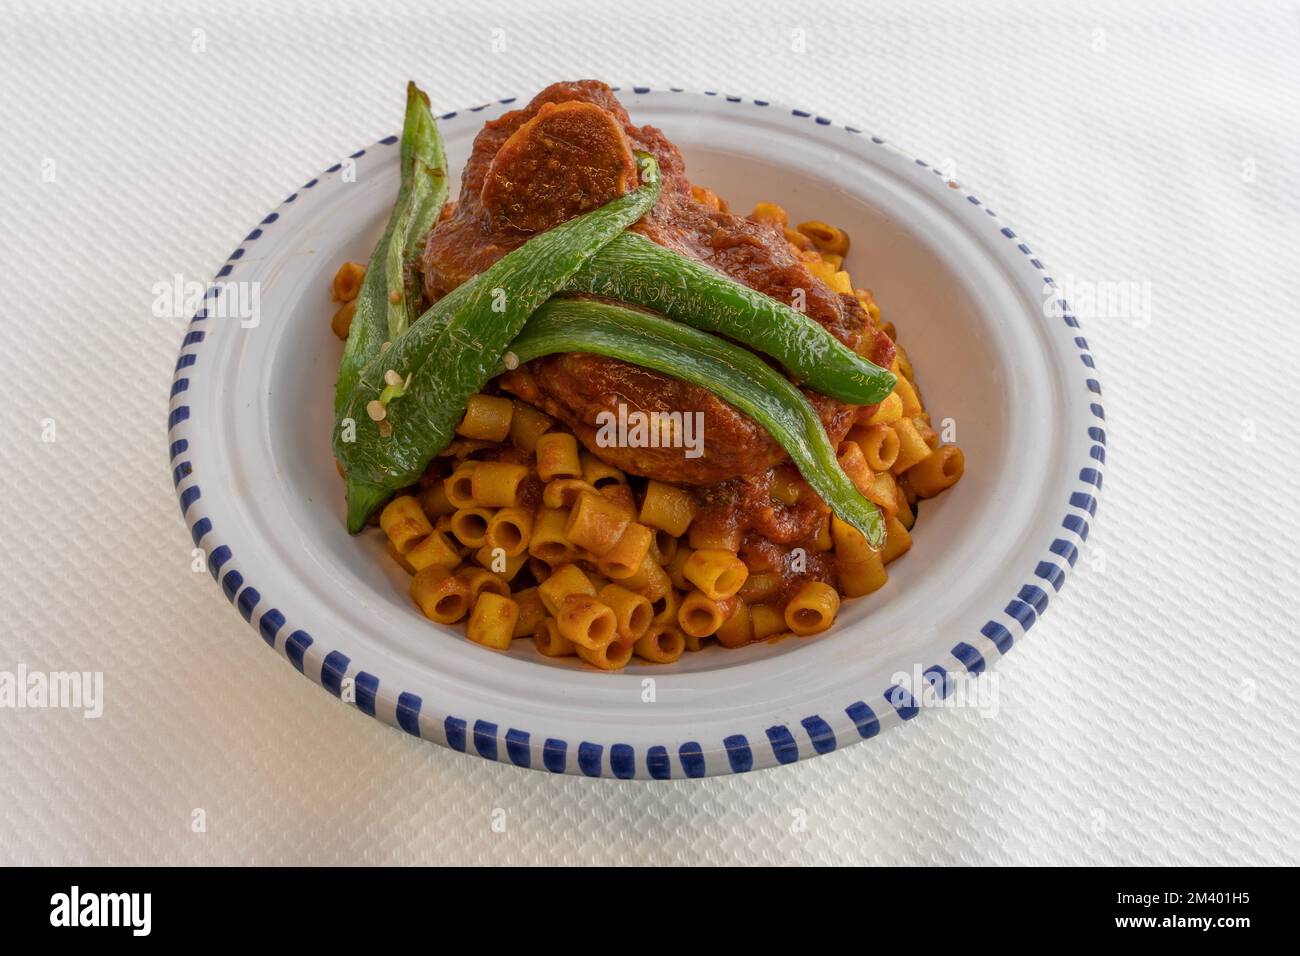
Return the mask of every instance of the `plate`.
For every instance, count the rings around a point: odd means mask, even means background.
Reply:
[[[260,222],[222,266],[183,338],[169,408],[169,451],[182,514],[222,591],[271,648],[344,703],[404,731],[471,755],[543,771],[643,779],[691,778],[777,766],[861,742],[961,693],[977,702],[980,674],[1013,648],[1057,597],[1088,533],[1102,483],[1105,440],[1100,388],[1088,344],[1040,259],[987,203],[882,139],[803,110],[736,96],[634,87],[618,91],[634,122],[659,126],[683,152],[692,182],[712,187],[738,210],[764,199],[786,206],[794,220],[823,219],[845,228],[854,239],[845,268],[872,292],[912,358],[934,423],[966,452],[966,474],[953,489],[921,506],[910,553],[892,565],[886,588],[843,606],[836,626],[822,635],[730,650],[712,646],[668,666],[635,666],[612,674],[543,658],[523,641],[508,653],[492,652],[423,617],[407,596],[407,577],[386,555],[377,530],[352,539],[344,530],[343,491],[331,454],[332,392],[341,347],[329,330],[329,281],[340,262],[366,261],[391,208],[398,175],[397,137],[385,138],[314,177]],[[439,117],[454,183],[482,124],[527,101],[508,99]]]

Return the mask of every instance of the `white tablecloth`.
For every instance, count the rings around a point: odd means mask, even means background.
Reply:
[[[914,3],[561,4],[549,15],[526,3],[129,4],[109,9],[0,2],[0,130],[3,137],[0,363],[4,495],[0,496],[0,669],[103,671],[104,716],[90,720],[67,710],[0,709],[0,863],[644,862],[649,863],[1239,863],[1300,861],[1298,705],[1291,668],[1297,639],[1300,320],[1294,300],[1300,261],[1300,10],[1295,3]],[[272,654],[192,563],[164,455],[164,409],[183,322],[150,315],[155,282],[207,279],[262,214],[327,163],[397,128],[404,80],[420,80],[440,112],[587,76],[767,96],[876,132],[946,169],[992,203],[1067,284],[1071,279],[1107,397],[1109,460],[1100,510],[1085,557],[1046,617],[993,672],[1000,709],[991,720],[970,709],[930,713],[871,742],[788,768],[733,778],[651,785],[549,777],[442,751],[341,706]],[[1080,296],[1125,285],[1137,298],[1103,300],[1092,317]]]

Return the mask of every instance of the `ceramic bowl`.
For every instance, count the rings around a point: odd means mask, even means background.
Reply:
[[[890,566],[890,582],[873,596],[845,603],[835,627],[822,635],[730,650],[711,647],[666,666],[631,666],[616,674],[543,658],[524,640],[504,654],[468,642],[462,631],[425,620],[408,596],[408,578],[387,556],[378,530],[351,538],[344,529],[342,488],[331,453],[332,392],[341,346],[329,330],[331,276],[344,260],[366,261],[391,207],[398,177],[396,136],[359,151],[306,183],[252,230],[219,272],[183,341],[169,410],[170,459],[185,520],[225,595],[270,647],[344,703],[410,733],[472,755],[539,770],[624,778],[666,779],[755,770],[814,756],[873,737],[955,692],[1009,651],[1056,598],[1087,535],[1100,490],[1105,440],[1099,383],[1087,342],[1038,258],[986,202],[880,138],[802,110],[742,97],[634,87],[619,92],[635,123],[657,125],[681,148],[692,182],[712,187],[739,211],[763,199],[785,206],[794,220],[823,219],[844,227],[854,240],[846,264],[857,284],[868,286],[912,358],[932,418],[966,453],[966,475],[952,490],[921,505],[911,552]],[[455,183],[482,123],[527,101],[505,100],[439,118]]]

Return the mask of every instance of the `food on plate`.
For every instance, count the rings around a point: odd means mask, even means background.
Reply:
[[[389,223],[368,264],[343,263],[334,279],[332,328],[345,342],[335,400],[335,452],[346,483],[348,529],[357,534],[377,519],[392,558],[410,574],[411,599],[431,621],[464,624],[470,640],[501,651],[526,638],[546,657],[575,657],[599,669],[620,669],[630,662],[669,663],[711,641],[730,648],[787,634],[807,636],[830,629],[843,599],[870,594],[886,582],[885,565],[909,550],[918,501],[946,491],[965,471],[960,448],[940,442],[923,404],[910,361],[866,288],[855,287],[843,265],[851,237],[820,219],[791,225],[782,206],[762,202],[747,216],[735,215],[715,192],[689,183],[679,151],[654,127],[636,127],[608,86],[585,81],[552,85],[525,107],[486,123],[463,170],[458,198],[449,203],[446,160],[427,98],[411,83],[401,144],[402,181]]]

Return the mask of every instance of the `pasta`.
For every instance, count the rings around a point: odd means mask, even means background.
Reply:
[[[781,468],[774,473],[770,487],[771,494],[774,499],[788,506],[796,504],[801,498],[804,485],[802,479],[794,469]]]
[[[599,558],[597,566],[601,573],[613,579],[629,578],[638,572],[649,555],[654,536],[650,529],[640,523],[629,523],[614,545]]]
[[[646,556],[638,573],[620,582],[627,588],[635,590],[653,602],[658,601],[668,593],[672,591],[672,582],[662,567],[656,563],[651,555]]]
[[[510,441],[519,449],[529,453],[534,452],[540,437],[550,429],[553,424],[552,418],[524,402],[514,401],[509,434]]]
[[[666,567],[666,571],[674,588],[684,591],[690,591],[694,585],[685,577],[683,572],[685,564],[689,560],[692,550],[688,547],[679,547],[676,553]]]
[[[831,529],[836,561],[853,564],[869,560],[871,555],[876,554],[859,531],[836,517],[831,518]]]
[[[482,567],[467,567],[457,574],[468,583],[470,590],[471,605],[477,601],[482,593],[494,593],[504,597],[509,597],[510,591],[508,584],[501,577]]]
[[[930,455],[932,450],[921,435],[912,419],[901,418],[892,424],[898,437],[900,446],[899,453],[891,470],[896,475],[906,471]]]
[[[581,456],[581,466],[583,479],[598,489],[607,484],[620,484],[626,482],[626,476],[622,471],[594,456],[587,452],[583,452]]]
[[[758,222],[765,222],[785,226],[788,222],[788,217],[784,208],[776,204],[765,202],[760,202],[754,208],[749,218]]]
[[[880,557],[882,564],[888,564],[900,557],[911,548],[911,536],[907,529],[895,518],[887,519],[886,527],[887,531],[885,547],[880,551]]]
[[[559,604],[556,616],[557,625],[561,634],[576,645],[586,649],[598,649],[609,643],[616,637],[617,619],[612,609],[590,595],[574,592],[563,597]]]
[[[902,417],[909,418],[915,418],[925,412],[915,388],[906,375],[899,377],[895,386],[895,392],[900,399]]]
[[[718,642],[725,647],[740,647],[751,642],[754,637],[753,623],[749,605],[743,600],[737,599],[734,610],[718,629],[716,635]]]
[[[488,520],[486,531],[486,544],[493,549],[499,548],[507,558],[522,556],[528,547],[534,521],[532,512],[523,508],[511,506],[500,508]]]
[[[830,514],[823,515],[817,530],[814,545],[818,551],[829,551],[833,546],[833,542],[830,529]]]
[[[493,514],[489,509],[478,507],[459,508],[450,517],[450,530],[459,542],[469,548],[477,548],[486,544],[489,522]]]
[[[386,553],[400,566],[409,574],[415,574],[417,570],[406,559],[393,545],[390,539],[385,544]]]
[[[470,398],[465,415],[456,430],[457,434],[473,439],[494,442],[504,441],[510,433],[514,407],[510,399],[479,394]]]
[[[652,557],[656,563],[661,566],[670,563],[675,556],[679,546],[679,539],[665,531],[661,530],[655,532],[651,552]]]
[[[472,473],[480,462],[474,461],[466,461],[458,466],[443,482],[444,495],[452,511],[461,508],[472,507],[475,503],[473,494]]]
[[[534,644],[542,655],[549,657],[556,657],[573,656],[576,652],[574,644],[562,635],[559,631],[556,619],[552,617],[546,617],[537,622],[533,631]]]
[[[682,489],[660,482],[651,480],[646,486],[638,519],[644,524],[667,533],[675,539],[686,532],[694,516],[694,504],[688,493]]]
[[[844,472],[853,482],[860,492],[870,498],[869,492],[872,487],[875,476],[871,470],[859,445],[855,441],[847,440],[842,443],[838,459],[841,468]]]
[[[576,594],[595,597],[597,590],[590,580],[576,565],[566,564],[556,569],[539,587],[539,593],[546,609],[552,616],[557,616],[562,602],[565,597]]]
[[[336,310],[331,320],[331,329],[338,338],[345,341],[349,335],[356,308],[355,301],[347,301]]]
[[[515,601],[492,592],[482,592],[476,600],[467,626],[467,636],[471,641],[501,650],[508,650],[513,637],[514,628],[519,614],[519,606]]]
[[[421,507],[431,520],[452,514],[458,508],[448,498],[444,479],[432,483],[421,491],[418,497]]]
[[[483,462],[470,472],[471,496],[476,504],[491,507],[515,507],[519,502],[520,486],[528,475],[528,469],[523,465],[500,462]]]
[[[692,590],[682,601],[678,609],[677,620],[679,626],[686,635],[696,637],[703,637],[713,635],[725,620],[730,609],[725,602],[712,600],[699,590]]]
[[[789,629],[797,635],[804,636],[817,633],[830,627],[839,608],[841,597],[832,586],[820,581],[811,581],[802,586],[786,606],[784,613],[785,622]]]
[[[547,619],[547,612],[539,593],[538,587],[534,586],[513,592],[512,597],[518,607],[518,613],[512,635],[515,639],[532,635],[540,622]]]
[[[576,438],[572,435],[560,432],[546,433],[538,438],[535,447],[537,475],[544,481],[550,481],[555,478],[582,478],[582,468],[578,454]]]
[[[339,267],[332,281],[332,296],[335,302],[349,303],[356,299],[366,272],[366,266],[362,264],[353,262],[345,262]]]
[[[628,484],[605,481],[597,490],[600,495],[626,513],[630,520],[636,520],[637,509],[632,489]]]
[[[452,574],[446,569],[436,565],[418,572],[412,579],[410,589],[412,598],[425,616],[439,623],[450,624],[460,620],[468,611],[471,601],[470,585],[463,578]]]
[[[612,582],[599,590],[598,599],[612,610],[615,616],[618,637],[627,640],[636,640],[644,635],[651,625],[654,614],[649,600],[644,596]]]
[[[713,641],[713,637],[709,636],[702,637],[693,635],[684,635],[685,651],[693,653],[701,650],[709,643]]]
[[[447,540],[446,535],[439,531],[433,530],[430,534],[408,549],[404,556],[406,562],[417,572],[431,566],[440,566],[450,569],[459,564],[461,559],[460,552]]]
[[[739,527],[729,524],[707,525],[693,522],[688,532],[688,541],[692,549],[717,549],[734,552],[739,552],[744,534]]]
[[[652,600],[652,608],[654,612],[652,624],[676,623],[681,601],[680,595],[678,591],[670,587],[661,597]]]
[[[781,633],[785,630],[785,623],[782,609],[771,603],[761,603],[750,608],[750,624],[755,640],[762,640]]]
[[[774,598],[780,590],[781,584],[781,576],[773,572],[749,573],[745,582],[736,595],[745,602],[757,603]]]
[[[801,224],[797,227],[798,231],[809,238],[825,259],[827,254],[836,255],[841,259],[848,251],[850,238],[843,230],[820,221],[808,221]]]
[[[512,582],[527,564],[528,560],[527,556],[522,554],[511,557],[506,557],[497,549],[486,543],[474,553],[474,558],[480,565],[507,582]]]
[[[955,484],[961,477],[964,472],[964,455],[958,446],[948,445],[934,450],[906,471],[910,485],[919,497],[927,498],[935,496]]]
[[[628,642],[612,641],[597,648],[591,648],[578,644],[573,645],[578,656],[588,663],[600,669],[609,670],[616,670],[625,667],[632,657],[633,645]]]
[[[682,575],[710,599],[716,601],[732,597],[744,585],[749,573],[744,563],[733,552],[710,549],[701,549],[693,552],[682,566]]]
[[[552,565],[536,557],[530,556],[527,563],[528,570],[533,579],[539,583],[539,585],[550,577],[552,573]]]
[[[404,554],[434,530],[417,499],[412,496],[399,496],[387,505],[381,513],[380,526],[399,553]]]
[[[890,472],[882,472],[874,475],[869,485],[862,490],[865,497],[877,505],[887,517],[892,517],[896,514],[898,506],[898,490],[896,481]]]
[[[579,478],[557,478],[548,482],[543,489],[543,503],[546,507],[554,509],[567,509],[572,507],[580,494],[584,491],[596,492],[596,488]]]
[[[872,593],[882,587],[887,581],[887,575],[884,568],[883,560],[880,552],[873,552],[867,557],[858,562],[842,561],[837,557],[836,562],[837,576],[841,593],[846,597],[860,597]]]
[[[860,532],[835,516],[788,460],[753,478],[776,528],[789,516],[799,516],[799,534],[791,539],[732,518],[712,497],[687,485],[627,473],[585,448],[574,433],[528,401],[528,392],[499,383],[511,395],[484,393],[472,396],[452,440],[416,486],[392,499],[378,517],[389,555],[409,575],[411,599],[428,619],[445,624],[464,623],[468,640],[501,651],[526,638],[543,658],[573,658],[602,671],[626,667],[634,657],[647,664],[669,664],[714,642],[730,649],[791,634],[802,637],[824,633],[834,622],[843,600],[870,595],[888,583],[887,566],[910,551],[920,501],[941,494],[962,478],[966,461],[959,446],[941,443],[925,407],[908,353],[894,342],[895,388],[876,405],[857,408],[836,453],[842,471],[885,516],[884,546],[874,551]],[[833,292],[854,297],[880,333],[896,338],[868,289],[855,288],[845,266],[851,239],[843,229],[815,219],[793,226],[781,206],[761,202],[748,218],[772,226],[796,259]],[[345,262],[333,279],[334,329],[344,336],[365,267]],[[696,188],[698,201],[726,210],[715,194]],[[753,536],[773,538],[755,547]]]
[[[633,643],[633,651],[639,657],[650,662],[662,664],[671,663],[679,658],[686,649],[685,637],[680,630],[668,625],[655,625]]]
[[[869,425],[878,424],[886,424],[898,421],[902,416],[902,401],[896,390],[883,401],[877,405],[870,415],[865,418],[864,423]]]
[[[911,505],[907,491],[910,487],[905,476],[904,481],[900,482],[899,489],[903,493],[898,496],[898,510],[896,517],[906,530],[910,531],[915,522],[915,513]]]
[[[900,448],[900,441],[896,431],[885,424],[858,425],[849,434],[847,440],[856,443],[861,451],[867,466],[874,471],[889,471],[897,459]],[[899,378],[900,383],[905,380]]]
[[[543,508],[537,514],[531,531],[527,550],[530,555],[551,566],[565,564],[577,556],[578,549],[574,547],[567,534],[566,527],[568,519],[568,511],[556,508]]]
[[[592,492],[582,492],[570,512],[565,528],[567,539],[575,545],[596,555],[603,555],[614,548],[632,521],[623,510],[603,496]]]

